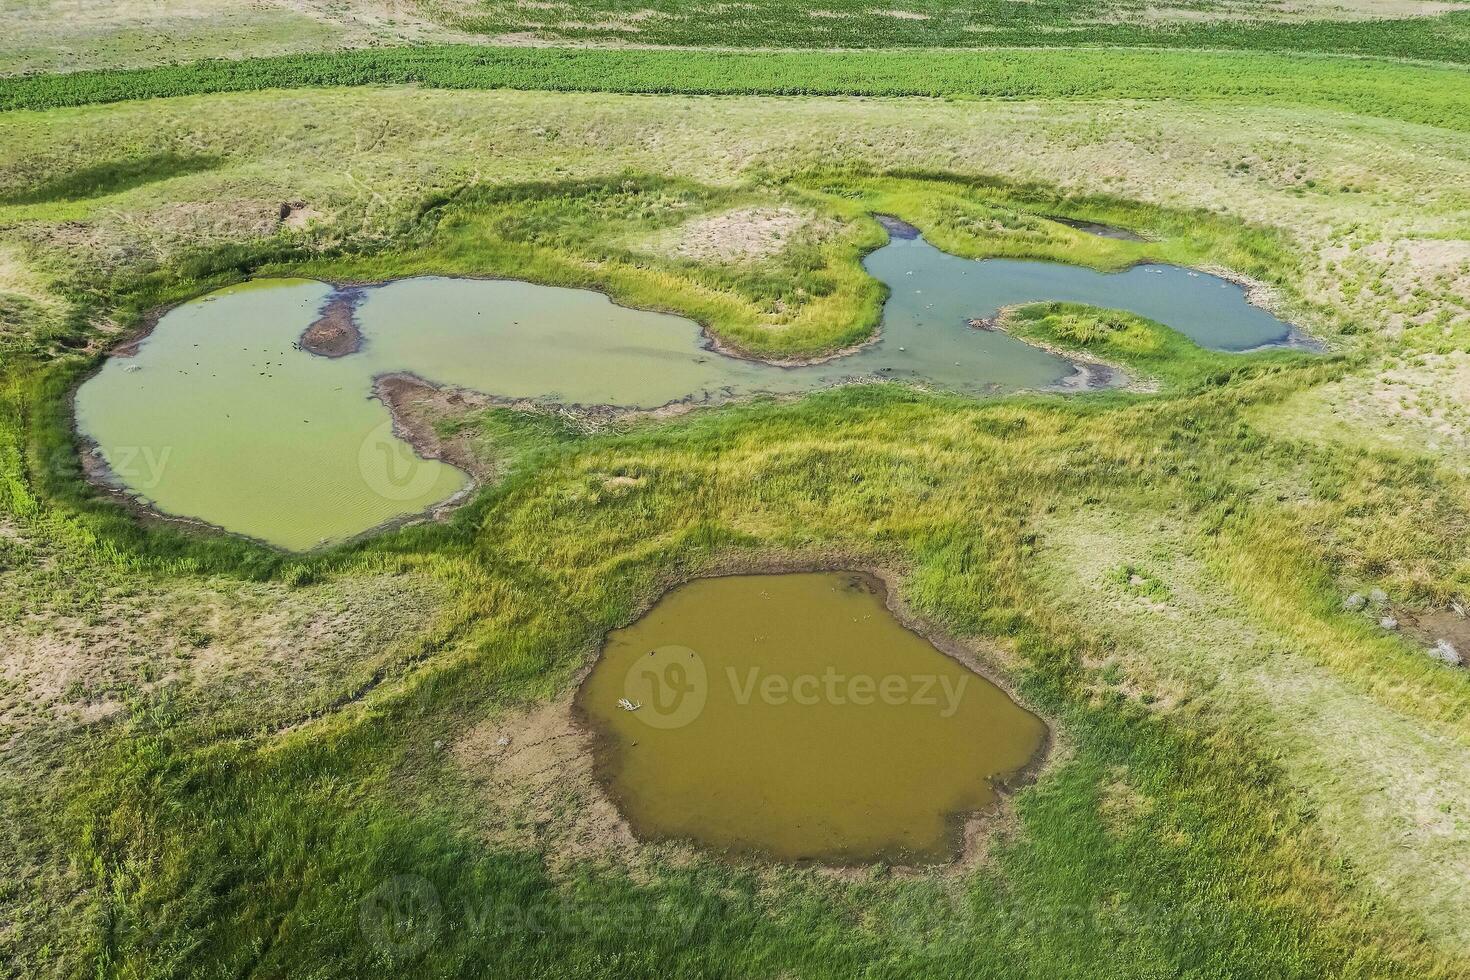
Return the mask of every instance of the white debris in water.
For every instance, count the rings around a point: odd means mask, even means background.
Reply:
[[[635,711],[641,708],[641,703],[633,702],[626,698],[620,698],[616,705],[626,711]]]

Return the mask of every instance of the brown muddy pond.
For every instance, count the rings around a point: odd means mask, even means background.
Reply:
[[[694,581],[670,592],[636,623],[611,634],[576,698],[579,716],[593,732],[599,778],[641,840],[686,840],[726,854],[838,864],[884,861],[905,865],[947,862],[961,855],[965,817],[996,802],[1002,784],[1037,759],[1046,742],[1047,726],[999,688],[903,625],[887,605],[884,584],[866,573],[820,572],[720,577]]]

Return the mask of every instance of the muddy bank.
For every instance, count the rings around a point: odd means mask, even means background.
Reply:
[[[330,358],[337,358],[358,352],[361,348],[362,338],[356,317],[357,308],[364,298],[364,291],[358,287],[337,290],[322,307],[316,320],[312,322],[302,334],[298,342],[300,349],[315,355]]]
[[[494,468],[486,453],[476,451],[471,433],[463,429],[447,436],[440,433],[437,423],[494,405],[494,397],[463,389],[435,386],[411,374],[390,374],[373,379],[372,396],[385,405],[391,416],[394,434],[412,447],[419,457],[447,463],[471,475],[475,483],[461,494],[467,497],[476,485],[494,478]],[[440,512],[444,504],[434,509]]]
[[[921,233],[917,227],[891,215],[874,213],[874,217],[893,239],[906,240],[913,240],[918,238]]]
[[[1094,236],[1123,241],[1138,242],[1144,242],[1148,239],[1130,230],[1114,226],[1064,217],[1047,215],[1046,219]]]

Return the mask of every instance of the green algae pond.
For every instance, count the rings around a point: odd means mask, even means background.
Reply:
[[[634,624],[610,634],[594,667],[577,693],[577,712],[593,734],[599,778],[641,840],[685,840],[731,855],[838,864],[880,861],[904,865],[944,863],[961,855],[964,817],[996,804],[1001,786],[1037,762],[1047,740],[1047,726],[996,686],[906,627],[887,606],[882,582],[861,572],[741,575],[697,580],[671,591]]]
[[[322,357],[299,346],[302,334],[342,294],[326,283],[299,279],[262,279],[220,290],[169,310],[135,348],[112,356],[75,393],[76,426],[105,481],[157,511],[215,526],[286,549],[308,551],[423,512],[468,490],[469,477],[447,464],[421,459],[396,432],[387,407],[372,397],[376,377],[408,373],[433,384],[467,388],[510,401],[634,411],[680,403],[717,404],[758,395],[793,395],[854,380],[909,382],[977,396],[1066,385],[1080,376],[1078,366],[1002,333],[977,329],[969,321],[993,316],[1003,306],[1042,300],[1066,300],[1128,310],[1163,322],[1207,347],[1237,351],[1285,339],[1290,326],[1247,302],[1238,285],[1172,266],[1144,265],[1111,275],[1057,263],[1011,260],[970,261],[942,252],[918,237],[898,235],[863,260],[869,273],[889,287],[879,339],[856,352],[808,366],[786,367],[717,353],[697,324],[680,316],[618,307],[601,293],[514,281],[416,276],[354,291],[350,308],[361,343],[341,356]]]

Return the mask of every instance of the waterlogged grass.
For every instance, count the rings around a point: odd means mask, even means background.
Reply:
[[[1462,131],[1470,127],[1470,90],[1462,69],[1352,59],[1227,52],[1170,52],[1095,50],[855,52],[776,51],[759,53],[442,46],[351,51],[331,54],[204,62],[137,70],[99,71],[0,79],[0,110],[39,109],[204,93],[321,86],[421,84],[456,89],[499,88],[642,93],[915,96],[961,98],[1227,99],[1233,103],[1296,104],[1395,118]]]

